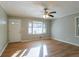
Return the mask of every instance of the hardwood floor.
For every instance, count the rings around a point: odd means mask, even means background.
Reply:
[[[27,42],[10,43],[9,43],[6,49],[3,53],[1,57],[79,57],[79,47],[77,46],[76,46],[69,44],[54,40],[40,40],[38,41],[34,41],[26,43]]]

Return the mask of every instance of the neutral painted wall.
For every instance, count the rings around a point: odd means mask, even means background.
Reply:
[[[57,19],[55,19],[52,23],[52,31],[51,29],[52,34],[52,38],[55,38],[57,40],[69,43],[76,45],[78,45],[79,47],[79,37],[76,37],[75,34],[75,17],[79,16],[79,13],[75,14],[74,14],[67,16]]]
[[[25,41],[23,42],[28,41],[37,40],[41,39],[45,39],[50,38],[51,34],[50,35],[51,31],[50,26],[51,26],[50,22],[52,21],[48,20],[45,20],[37,18],[25,18],[13,17],[9,17],[9,19],[10,21],[14,19],[15,20],[16,20],[20,19],[21,21],[21,30],[20,28],[21,32],[20,30],[21,37],[21,41]],[[47,33],[42,35],[30,35],[28,33],[28,22],[30,21],[34,21],[32,20],[43,21],[46,23]],[[20,41],[18,39],[16,40],[11,40],[14,39],[14,36],[13,38],[11,37],[10,39],[11,34],[10,36],[10,31],[9,32],[9,41],[12,42]],[[11,24],[10,27],[12,27]],[[39,37],[41,36],[42,38]],[[10,28],[8,29],[10,30]],[[16,37],[18,37],[17,35]],[[12,38],[13,39],[11,39],[11,38]]]
[[[6,44],[8,40],[7,39],[7,16],[1,7],[0,8],[0,55],[1,53],[4,48],[4,47]]]

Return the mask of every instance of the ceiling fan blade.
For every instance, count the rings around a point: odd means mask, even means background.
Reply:
[[[50,13],[50,14],[55,13],[57,12],[55,11],[51,12]]]
[[[53,15],[49,15],[51,17],[55,17]]]

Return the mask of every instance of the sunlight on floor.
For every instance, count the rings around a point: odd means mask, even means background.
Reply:
[[[48,55],[47,50],[47,49],[46,45],[43,45],[43,57],[47,56]]]
[[[25,56],[23,57],[39,57],[40,51],[41,46],[36,46],[38,47],[31,48],[28,54]]]
[[[28,51],[28,49],[25,49],[24,51],[21,50],[16,51],[12,56],[12,57],[15,57],[19,55],[19,57],[40,57],[40,53],[43,53],[41,54],[42,56],[41,57],[44,57],[47,56],[49,54],[47,53],[47,48],[46,45],[40,45],[32,48]],[[25,55],[27,53],[27,55]],[[23,52],[21,53],[21,52]],[[28,51],[28,52],[27,52]]]
[[[41,45],[30,49],[29,53],[25,56],[23,57],[40,57],[40,52],[43,52],[43,57],[47,56],[48,52],[47,54],[47,49],[46,45]],[[40,50],[42,49],[43,51]],[[42,46],[43,48],[41,48]]]
[[[26,48],[21,54],[20,57],[22,57],[25,53],[27,50]]]
[[[11,57],[15,57],[22,51],[20,50],[19,50],[15,52]]]

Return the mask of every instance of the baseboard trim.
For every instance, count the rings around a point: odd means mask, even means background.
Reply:
[[[79,44],[73,43],[67,41],[59,40],[56,38],[52,38],[55,40],[59,41],[70,44],[76,46],[78,46],[79,48]]]
[[[0,53],[0,57],[1,56],[8,44],[7,42]]]
[[[48,38],[44,38],[40,39],[41,38],[37,39],[34,39],[22,40],[19,42],[28,42],[33,41],[42,40],[51,39],[51,37],[46,37]]]

